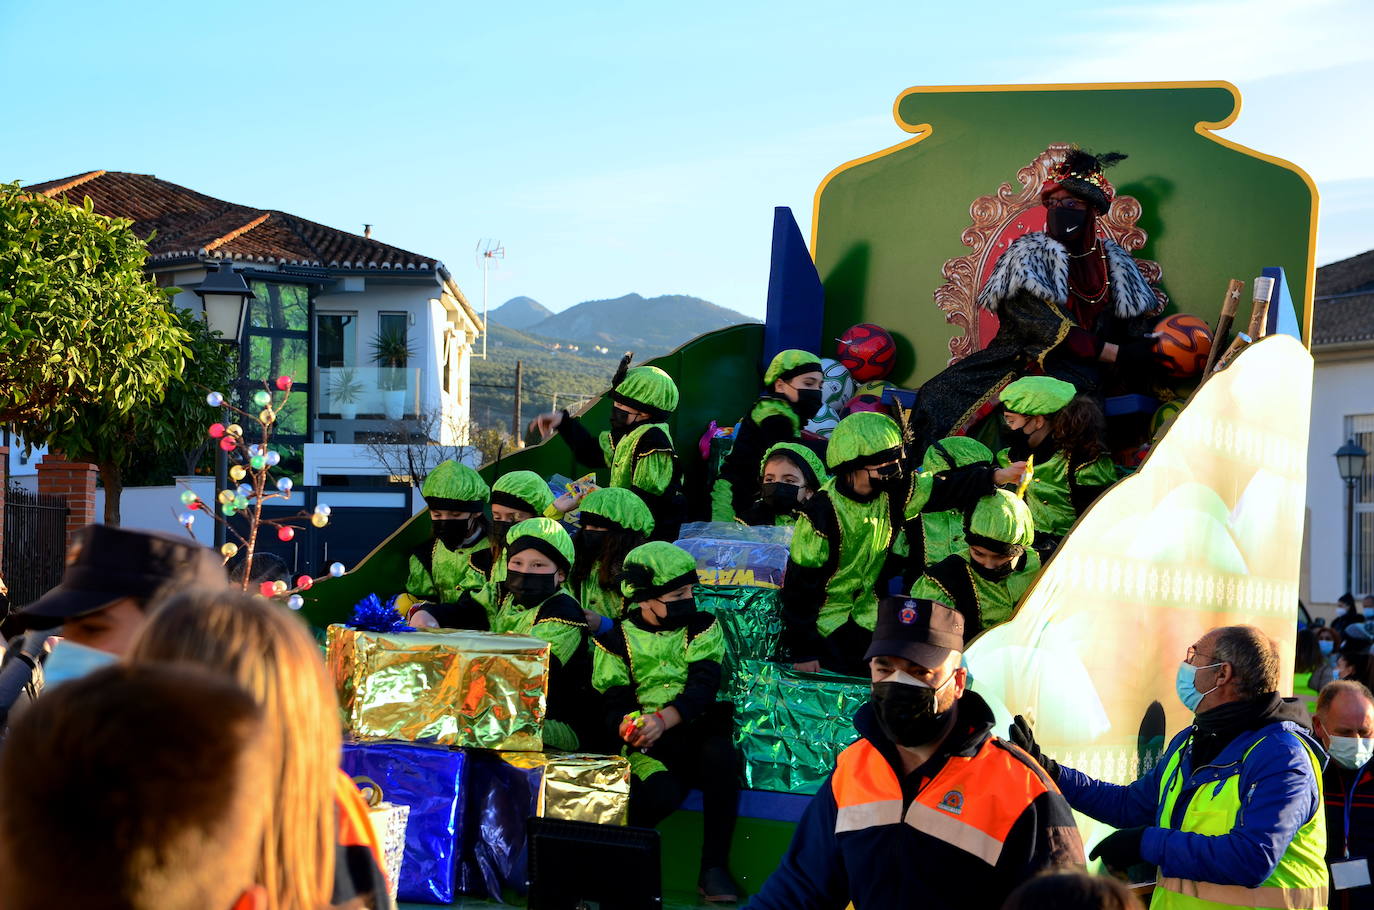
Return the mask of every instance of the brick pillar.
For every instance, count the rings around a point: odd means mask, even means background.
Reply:
[[[70,462],[60,453],[48,452],[37,466],[39,493],[60,496],[66,500],[69,510],[66,528],[66,542],[70,547],[75,531],[95,521],[95,499],[97,466],[82,462]]]

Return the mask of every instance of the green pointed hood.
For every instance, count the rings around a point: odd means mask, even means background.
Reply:
[[[927,447],[922,464],[923,471],[934,473],[981,463],[991,463],[994,458],[993,454],[985,445],[973,438],[964,436],[954,436],[940,440]]]
[[[689,583],[697,583],[696,558],[676,545],[662,541],[653,541],[631,550],[623,562],[621,589],[624,596],[632,603],[638,603],[661,596]]]
[[[650,366],[640,366],[628,370],[624,378],[616,384],[611,394],[612,399],[627,406],[650,413],[655,420],[664,420],[678,407],[679,393],[676,385],[670,376],[658,367]]]
[[[780,380],[786,381],[804,373],[814,372],[821,373],[822,367],[818,357],[808,352],[789,348],[778,353],[772,360],[764,375],[764,385],[771,389],[775,381]]]
[[[464,512],[483,511],[489,495],[489,488],[478,472],[472,468],[455,460],[449,460],[441,463],[425,477],[421,492],[429,507]]]
[[[1015,549],[1030,546],[1034,538],[1034,524],[1029,507],[1019,498],[1011,492],[999,489],[977,501],[968,522],[966,539],[969,544],[981,546],[1004,555],[1014,555]]]
[[[547,483],[536,472],[524,470],[506,473],[493,484],[490,499],[491,503],[522,511],[532,512],[534,516],[539,517],[554,503],[554,497]]]
[[[760,476],[761,478],[768,462],[776,456],[783,456],[795,464],[804,476],[807,486],[813,490],[817,489],[829,476],[820,458],[808,447],[800,443],[782,442],[773,445],[768,449],[760,463]]]
[[[880,464],[899,456],[902,443],[901,432],[897,424],[888,416],[875,412],[859,412],[846,417],[838,423],[832,433],[827,448],[826,461],[833,474],[873,464]]]
[[[637,494],[628,489],[619,487],[596,488],[580,502],[580,511],[583,516],[594,516],[604,522],[648,536],[654,531],[654,519],[648,507]]]
[[[534,549],[549,557],[562,572],[569,573],[575,556],[573,543],[567,532],[558,522],[546,517],[536,517],[516,524],[508,531],[506,553],[508,559],[523,550]]]

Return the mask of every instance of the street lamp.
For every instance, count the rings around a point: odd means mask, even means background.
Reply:
[[[203,317],[208,328],[220,335],[219,341],[226,345],[226,354],[235,354],[239,348],[249,301],[256,298],[242,274],[234,270],[230,260],[222,259],[217,270],[208,273],[202,283],[193,289],[202,301]],[[222,448],[216,447],[216,494],[228,486],[228,456]],[[214,545],[217,550],[224,544],[226,535],[224,525],[217,520],[214,524]]]
[[[1353,549],[1355,492],[1356,485],[1363,475],[1368,452],[1351,438],[1334,453],[1338,464],[1338,471],[1347,488],[1345,550],[1345,592],[1353,593]]]

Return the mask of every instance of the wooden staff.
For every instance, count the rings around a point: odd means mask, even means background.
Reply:
[[[1211,373],[1219,359],[1238,309],[1243,283],[1236,279],[1230,279],[1219,318],[1214,333],[1212,346],[1203,372],[1204,376]]]
[[[1255,342],[1267,334],[1267,317],[1275,279],[1266,277],[1257,277],[1254,281],[1254,290],[1251,316],[1248,333]]]

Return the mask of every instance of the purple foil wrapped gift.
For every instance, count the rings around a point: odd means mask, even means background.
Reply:
[[[399,900],[449,905],[455,897],[458,852],[463,836],[464,802],[467,797],[468,756],[464,752],[439,746],[386,741],[344,744],[342,767],[350,776],[367,776],[378,782],[388,802],[411,807],[398,890]]]

